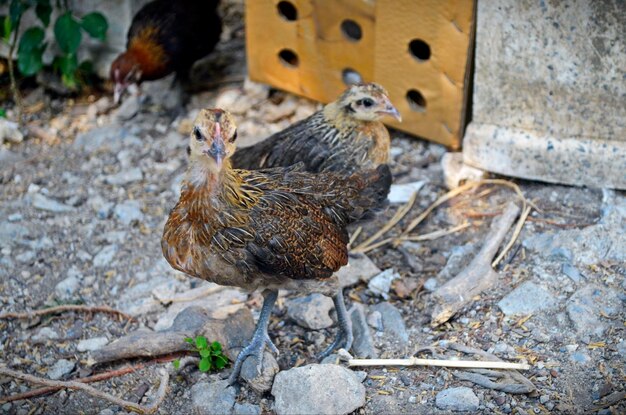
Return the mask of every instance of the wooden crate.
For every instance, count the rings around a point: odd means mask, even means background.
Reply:
[[[333,101],[345,88],[347,81],[359,79],[381,83],[390,93],[391,98],[402,114],[403,123],[389,122],[392,127],[459,149],[464,128],[466,107],[468,100],[468,79],[473,39],[475,2],[469,0],[247,0],[246,5],[246,21],[248,70],[251,79],[260,82],[323,102]]]

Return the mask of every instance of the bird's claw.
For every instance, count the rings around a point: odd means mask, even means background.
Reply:
[[[257,374],[261,374],[263,361],[263,355],[264,347],[267,345],[270,350],[276,354],[280,353],[266,332],[263,336],[255,336],[251,342],[239,353],[233,367],[233,370],[230,375],[228,381],[230,385],[234,384],[238,378],[242,367],[248,357],[254,357],[257,361],[256,370],[257,368]]]
[[[353,339],[352,331],[348,333],[341,328],[335,340],[322,352],[317,356],[318,360],[322,360],[327,357],[336,350],[342,348],[349,352],[352,345]]]

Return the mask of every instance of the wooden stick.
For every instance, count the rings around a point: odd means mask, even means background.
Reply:
[[[511,248],[514,244],[518,237],[529,214],[531,210],[531,206],[526,206],[519,219],[514,230],[514,232],[511,238],[507,244],[496,258],[491,265],[494,269],[500,261],[501,261]]]
[[[444,323],[470,302],[472,298],[493,285],[498,279],[498,274],[491,266],[492,261],[507,233],[520,212],[519,207],[513,202],[509,202],[502,215],[493,221],[489,232],[482,247],[467,267],[456,276],[435,290],[431,296],[434,306],[431,315],[431,325],[439,325]]]
[[[155,364],[170,362],[179,357],[185,355],[181,354],[171,354],[173,355],[160,356],[147,362],[114,370],[104,372],[91,376],[82,378],[72,379],[74,381],[84,383],[91,383],[125,375],[126,374],[133,373],[150,365]],[[61,386],[51,387],[51,386],[30,390],[26,392],[5,397],[0,397],[0,403],[4,403],[9,402],[27,399],[54,392],[63,389]],[[184,367],[183,362],[192,358],[188,356],[180,358],[181,363],[180,368]]]
[[[351,359],[347,362],[349,366],[429,366],[445,367],[468,368],[503,369],[524,370],[528,370],[532,367],[529,364],[491,361],[455,360],[427,359],[415,358],[410,358],[406,359]]]
[[[169,373],[165,370],[161,370],[161,377],[160,384],[153,403],[146,406],[140,405],[134,402],[124,400],[113,396],[107,393],[98,390],[86,384],[75,381],[58,381],[41,378],[24,373],[12,370],[5,367],[0,367],[0,375],[4,375],[32,383],[39,384],[51,387],[59,387],[65,389],[81,390],[91,395],[108,401],[125,409],[134,411],[141,414],[152,414],[156,412],[165,397],[169,380]]]
[[[98,312],[118,315],[129,320],[135,320],[135,318],[118,310],[105,306],[66,305],[63,305],[61,306],[52,307],[20,313],[16,312],[11,312],[0,314],[0,319],[27,319],[39,316],[70,311],[93,313]]]

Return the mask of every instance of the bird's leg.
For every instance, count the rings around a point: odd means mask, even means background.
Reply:
[[[333,300],[337,314],[338,326],[338,332],[336,337],[332,344],[318,356],[320,360],[328,356],[337,348],[344,348],[347,352],[351,348],[353,340],[352,323],[347,311],[344,300],[342,289],[340,287]]]
[[[243,364],[248,356],[255,356],[258,362],[257,369],[260,369],[262,362],[264,345],[267,345],[274,353],[278,354],[278,350],[269,337],[267,330],[269,322],[270,315],[278,295],[277,290],[267,290],[263,292],[264,300],[258,322],[252,338],[250,342],[239,354],[235,362],[230,376],[228,380],[229,384],[234,384],[237,380]]]

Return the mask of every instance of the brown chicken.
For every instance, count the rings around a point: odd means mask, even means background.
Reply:
[[[387,115],[400,119],[400,115],[389,99],[388,94],[382,86],[372,83],[351,85],[336,101],[325,106],[322,110],[253,146],[238,149],[232,159],[234,168],[251,169],[288,166],[303,162],[305,170],[313,173],[326,172],[335,172],[348,175],[366,168],[374,168],[389,161],[390,135],[380,120]],[[337,314],[339,332],[335,340],[319,357],[323,358],[339,346],[349,350],[353,340],[351,321],[347,314],[342,291],[338,290],[333,296],[333,300]],[[367,206],[373,210],[380,207],[386,200],[372,200],[375,205]]]
[[[389,133],[381,121],[386,115],[401,120],[400,114],[392,104],[384,87],[374,83],[352,85],[335,101],[326,105],[322,110],[276,134],[255,145],[239,149],[232,158],[233,168],[253,169],[283,166],[289,166],[303,161],[306,170],[312,172],[333,171],[345,173],[352,173],[363,168],[372,167],[388,162],[390,142]]]
[[[337,290],[337,280],[333,273],[347,263],[348,224],[361,218],[369,209],[385,200],[391,183],[391,175],[387,165],[346,176],[334,173],[314,174],[300,171],[301,166],[253,171],[231,169],[230,158],[236,147],[237,130],[234,120],[228,112],[215,109],[201,111],[196,120],[189,144],[189,165],[179,201],[171,212],[165,227],[162,242],[163,254],[172,267],[187,274],[223,285],[240,287],[249,290],[264,289],[264,304],[251,342],[239,354],[230,377],[231,384],[237,380],[242,364],[248,356],[256,356],[260,368],[264,345],[277,352],[267,333],[269,317],[280,287],[305,293],[316,292],[333,295]]]
[[[115,82],[114,100],[117,104],[126,89],[132,84],[138,84],[145,80],[154,80],[162,78],[176,71],[178,79],[185,79],[193,63],[211,52],[219,40],[221,32],[221,21],[216,9],[220,0],[156,0],[145,5],[134,17],[127,35],[127,50],[118,56],[112,64],[110,70],[110,78]]]

